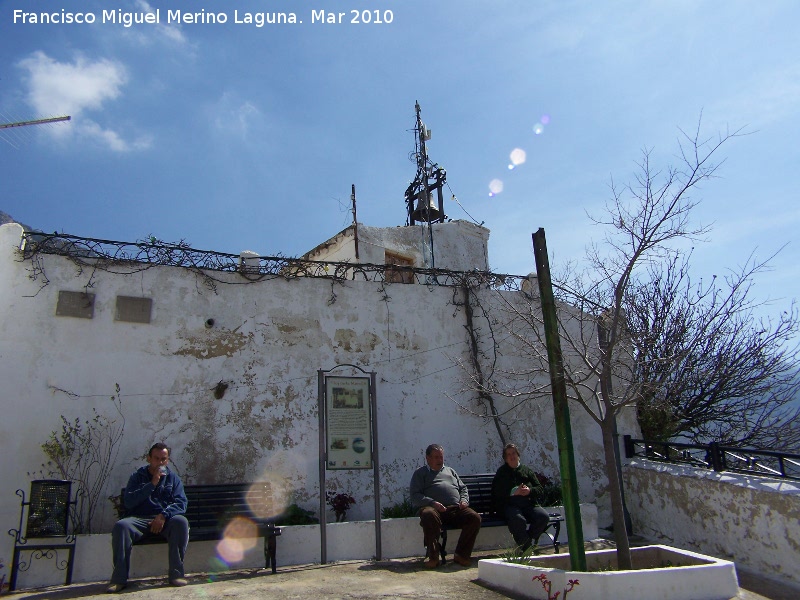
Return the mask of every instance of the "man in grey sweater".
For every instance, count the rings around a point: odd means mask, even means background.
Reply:
[[[464,566],[471,566],[471,553],[481,525],[481,516],[470,508],[467,488],[454,469],[444,466],[443,447],[437,444],[432,444],[426,448],[426,466],[421,467],[414,472],[410,485],[410,496],[413,507],[417,510],[424,533],[424,541],[427,551],[426,568],[434,568],[440,565],[440,550],[439,537],[442,525],[461,529],[453,560],[458,564]]]

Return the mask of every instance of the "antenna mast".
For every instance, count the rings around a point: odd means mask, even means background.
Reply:
[[[426,141],[431,140],[431,133],[421,120],[421,106],[416,102],[415,150],[413,154],[417,167],[417,171],[414,179],[405,192],[405,198],[408,216],[407,225],[413,225],[417,222],[430,224],[434,222],[439,222],[443,223],[446,217],[443,207],[443,187],[446,182],[446,171],[438,165],[430,161],[427,154]],[[434,202],[433,191],[437,191],[438,205]]]
[[[415,178],[405,191],[405,200],[408,214],[407,225],[413,226],[417,222],[428,225],[428,229],[430,250],[431,268],[435,268],[435,262],[432,224],[436,222],[443,223],[446,217],[443,207],[443,187],[446,181],[446,174],[445,170],[429,159],[427,154],[426,143],[431,137],[431,133],[421,120],[421,106],[416,102],[415,150],[413,154],[417,167]],[[438,201],[438,207],[433,197],[433,190],[437,191]]]
[[[23,121],[8,123],[0,123],[0,129],[4,129],[17,127],[21,127],[33,125],[46,124],[67,121],[71,120],[71,116],[60,116],[58,117],[46,118],[27,121]]]
[[[22,135],[18,128],[23,128],[29,126],[51,124],[71,120],[71,116],[59,116],[55,117],[29,120],[12,122],[0,122],[0,140],[4,141],[15,148],[19,147],[16,142],[20,142],[25,140],[25,136]],[[12,135],[13,131],[17,134]],[[5,130],[9,130],[7,133]]]

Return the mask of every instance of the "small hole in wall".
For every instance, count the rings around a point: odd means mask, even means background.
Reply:
[[[215,323],[215,320],[212,318],[210,318],[205,321],[205,327],[210,329],[210,328],[214,327]]]

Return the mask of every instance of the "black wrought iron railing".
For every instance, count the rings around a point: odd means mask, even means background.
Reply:
[[[117,272],[122,268],[126,272],[143,270],[155,266],[173,266],[204,273],[207,278],[219,281],[211,274],[215,272],[239,273],[246,281],[255,282],[278,277],[289,279],[304,277],[314,277],[340,281],[349,280],[395,283],[414,283],[437,286],[458,286],[481,287],[504,291],[520,291],[528,281],[527,276],[494,273],[487,271],[455,271],[447,269],[423,268],[396,265],[322,261],[278,256],[238,255],[195,249],[182,242],[172,244],[153,239],[135,242],[127,242],[86,238],[57,233],[25,232],[21,250],[23,259],[38,263],[41,255],[58,255],[66,257],[80,267]],[[44,276],[42,264],[34,264],[33,277]]]
[[[726,471],[772,477],[800,480],[800,454],[762,450],[745,449],[721,445],[715,442],[705,445],[635,439],[627,434],[624,438],[626,458],[641,457],[656,461],[688,465],[720,471]]]

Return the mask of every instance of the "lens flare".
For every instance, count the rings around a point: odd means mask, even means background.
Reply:
[[[543,114],[540,120],[540,122],[544,125],[545,125],[549,124],[550,120],[550,116],[547,114]]]
[[[217,574],[228,570],[229,566],[216,555],[209,560],[208,579],[209,582],[214,582],[218,579]]]
[[[515,148],[510,154],[511,165],[518,166],[526,162],[526,153],[523,149],[519,148]]]
[[[245,497],[248,507],[255,517],[262,519],[268,519],[282,514],[290,502],[291,492],[288,479],[276,473],[264,473],[262,481],[253,484],[249,489]]]
[[[536,135],[539,135],[543,133],[544,129],[544,125],[541,123],[537,123],[533,126],[533,130]]]
[[[242,517],[235,517],[226,527],[223,534],[223,538],[217,545],[217,554],[221,560],[228,564],[241,562],[248,551],[255,547],[259,534],[257,525],[249,519]]]
[[[502,181],[498,179],[493,179],[489,184],[490,193],[488,194],[492,197],[502,192],[504,185]]]

